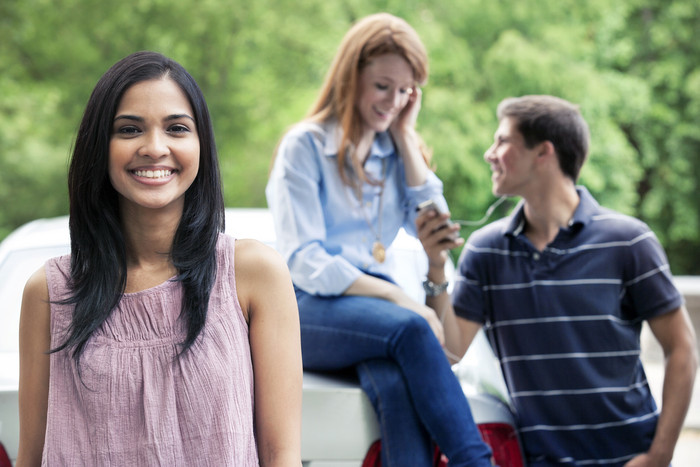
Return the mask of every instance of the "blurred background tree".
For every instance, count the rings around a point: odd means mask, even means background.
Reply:
[[[646,220],[666,247],[674,274],[700,274],[700,205],[697,192],[700,169],[700,44],[695,37],[700,28],[700,4],[695,0],[590,0],[584,3],[573,0],[429,0],[336,0],[257,0],[251,3],[208,0],[105,2],[98,0],[4,0],[0,5],[0,239],[25,221],[67,213],[66,170],[72,142],[91,88],[108,67],[128,53],[146,49],[159,51],[181,62],[200,83],[212,111],[224,178],[227,206],[265,206],[264,189],[273,150],[285,129],[303,117],[314,98],[338,44],[352,22],[372,12],[387,11],[407,19],[422,36],[430,55],[431,77],[425,89],[419,129],[434,152],[437,173],[443,180],[454,218],[479,219],[492,202],[489,168],[482,159],[497,126],[495,107],[503,97],[539,93],[558,95],[579,104],[592,130],[591,155],[580,179],[603,204]],[[506,214],[517,200],[509,200],[490,219]]]

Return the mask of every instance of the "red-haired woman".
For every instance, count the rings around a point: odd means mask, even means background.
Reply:
[[[266,193],[275,221],[278,246],[288,263],[296,291],[301,323],[303,363],[306,369],[325,370],[355,368],[362,386],[374,406],[381,426],[383,465],[431,465],[433,439],[450,460],[450,464],[464,466],[490,465],[490,452],[479,436],[465,397],[442,348],[444,333],[441,321],[434,310],[412,298],[392,281],[385,247],[392,243],[401,226],[416,235],[416,206],[431,198],[447,212],[441,182],[429,168],[430,157],[414,127],[421,103],[421,86],[428,79],[427,53],[415,30],[402,19],[383,13],[366,17],[354,25],[343,39],[319,95],[307,118],[292,128],[280,141]],[[433,256],[460,245],[462,240],[448,240],[439,248],[427,248]],[[457,227],[444,229],[445,236],[453,234]],[[445,222],[438,215],[426,222]]]

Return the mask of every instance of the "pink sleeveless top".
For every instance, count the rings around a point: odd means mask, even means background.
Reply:
[[[51,355],[47,427],[42,465],[123,466],[257,466],[258,459],[254,430],[254,388],[248,329],[236,293],[234,270],[234,239],[222,234],[217,245],[217,277],[211,295],[205,327],[191,349],[178,359],[176,353],[187,332],[179,317],[183,290],[178,282],[170,281],[140,292],[125,294],[108,319],[90,338],[81,359],[82,383],[79,379],[74,361],[66,350]],[[47,261],[46,268],[50,300],[55,301],[67,297],[67,282],[70,276],[70,256],[65,256]],[[51,304],[51,344],[54,348],[61,343],[70,322],[73,307]]]

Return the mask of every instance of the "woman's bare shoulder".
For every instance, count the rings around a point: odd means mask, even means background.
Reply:
[[[273,296],[281,288],[291,288],[291,280],[287,266],[282,256],[273,248],[259,241],[251,239],[238,239],[235,243],[235,272],[238,296],[242,306],[249,305],[254,301],[258,301],[264,295]]]
[[[235,251],[236,271],[240,268],[246,269],[246,274],[256,274],[271,269],[273,270],[281,268],[287,270],[286,264],[280,254],[273,248],[255,239],[237,239],[235,242]]]
[[[32,304],[36,305],[38,303],[44,304],[48,306],[49,299],[48,284],[45,267],[43,266],[34,272],[26,282],[23,294],[23,309],[25,308],[24,304]]]

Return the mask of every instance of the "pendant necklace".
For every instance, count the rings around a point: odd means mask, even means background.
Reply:
[[[362,182],[358,179],[357,199],[359,203],[359,207],[364,219],[370,230],[375,235],[375,240],[373,243],[371,252],[374,259],[379,263],[383,263],[386,258],[386,249],[381,240],[382,211],[383,205],[383,195],[385,186],[386,176],[387,158],[385,157],[382,162],[382,177],[379,194],[379,199],[377,223],[377,229],[376,232],[364,208],[364,205],[362,193]]]

